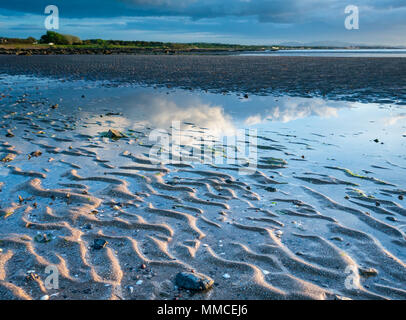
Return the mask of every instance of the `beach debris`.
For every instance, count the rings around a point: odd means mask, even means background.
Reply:
[[[25,278],[27,281],[36,280],[40,279],[39,275],[34,271],[36,270],[29,270],[26,272],[26,276]]]
[[[51,241],[55,237],[50,233],[38,233],[34,238],[35,241],[41,243],[46,243]]]
[[[57,104],[55,104],[51,106],[52,109],[56,109],[60,106]]]
[[[6,137],[10,138],[15,136],[11,130],[9,130],[11,129],[7,130]]]
[[[136,283],[136,285],[141,285],[143,282],[143,280],[138,280]]]
[[[226,272],[223,276],[224,279],[228,279],[232,277],[227,273]]]
[[[270,274],[270,272],[266,270],[262,270],[263,274],[266,275]]]
[[[358,270],[359,270],[359,274],[364,277],[370,277],[378,275],[378,271],[376,269],[372,268],[363,268],[359,267]]]
[[[375,143],[379,143],[379,139],[375,139],[373,140]]]
[[[11,153],[7,155],[2,159],[1,158],[1,162],[5,163],[10,162],[14,160],[16,156],[15,154],[11,154]]]
[[[244,98],[247,99],[249,98],[248,94],[244,94]]]
[[[144,264],[141,264],[140,268],[144,270],[148,267]]]
[[[38,157],[42,155],[42,152],[38,150],[37,151],[31,152],[29,156],[29,159],[31,159],[31,157]]]
[[[197,291],[201,291],[210,289],[213,285],[214,284],[214,280],[209,277],[199,273],[183,272],[181,272],[176,275],[175,282],[175,284],[179,287],[184,289]]]
[[[102,239],[94,239],[93,245],[93,249],[98,250],[102,249],[109,243],[106,240]]]
[[[40,300],[49,300],[50,298],[50,296],[49,295],[45,295],[41,297]]]

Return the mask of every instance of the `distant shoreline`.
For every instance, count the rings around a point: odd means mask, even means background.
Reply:
[[[129,46],[117,47],[108,47],[66,46],[36,45],[0,45],[0,55],[21,55],[25,56],[38,55],[116,55],[120,54],[125,55],[175,55],[202,54],[225,55],[248,52],[253,53],[265,53],[283,51],[291,51],[300,50],[304,51],[319,50],[341,50],[345,51],[358,50],[405,50],[401,48],[367,47],[353,47],[349,48],[335,47],[278,47],[277,49],[244,47],[238,48],[223,48],[219,47],[215,48],[184,48],[146,47],[133,47]]]

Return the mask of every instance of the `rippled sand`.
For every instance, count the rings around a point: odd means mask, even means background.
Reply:
[[[128,138],[114,141],[99,134],[111,128],[125,129],[123,119],[109,103],[99,105],[97,114],[64,108],[64,101],[51,101],[34,89],[24,96],[23,91],[14,92],[11,83],[4,85],[1,102],[0,178],[0,299],[38,299],[47,294],[53,299],[340,299],[406,299],[405,235],[406,211],[404,207],[406,159],[399,157],[397,163],[370,158],[364,167],[372,171],[356,171],[346,163],[331,160],[313,161],[312,155],[327,147],[328,138],[316,127],[312,128],[314,138],[306,140],[299,135],[269,130],[258,138],[258,170],[254,175],[242,176],[235,165],[204,165],[194,159],[172,164],[151,164],[148,157],[151,144],[147,136],[154,128],[140,121],[136,129],[126,131]],[[203,293],[188,292],[174,287],[174,278],[178,272],[193,270],[215,279],[215,288]],[[60,273],[59,289],[47,290],[45,286],[45,267],[56,264]],[[206,129],[196,123],[183,123],[183,130],[191,136]],[[349,270],[359,271],[359,288],[348,287]],[[351,151],[344,144],[340,149],[330,145],[332,158]],[[104,248],[97,250],[92,246],[96,238],[108,241]],[[82,90],[72,91],[72,95],[80,97]],[[39,241],[44,233],[49,241]],[[371,141],[371,149],[380,145]],[[82,106],[90,103],[83,97]],[[9,129],[15,136],[6,137]]]

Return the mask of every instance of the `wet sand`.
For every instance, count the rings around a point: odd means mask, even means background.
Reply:
[[[358,58],[316,57],[212,56],[182,56],[120,55],[102,56],[98,55],[30,56],[16,56],[0,55],[0,73],[16,74],[26,74],[59,78],[115,81],[122,83],[145,84],[208,90],[218,92],[235,92],[255,94],[276,94],[309,97],[315,96],[341,100],[402,104],[406,104],[406,58]]]
[[[258,109],[267,109],[280,124],[268,123],[258,136],[258,170],[247,176],[239,175],[237,165],[202,164],[199,159],[185,156],[181,163],[151,163],[148,156],[151,145],[149,134],[156,128],[171,130],[168,120],[179,119],[189,144],[202,134],[218,139],[216,134],[231,129],[234,119],[225,112],[243,108],[250,124],[256,113],[250,114],[246,99],[241,97],[229,102],[236,107],[223,111],[220,102],[196,104],[194,93],[152,89],[133,96],[134,88],[110,88],[84,82],[74,84],[64,81],[4,77],[1,81],[0,135],[0,299],[39,299],[46,295],[53,299],[406,299],[405,235],[406,215],[403,198],[406,194],[405,126],[401,123],[403,106],[398,106],[394,114],[391,105],[371,105],[379,114],[394,115],[391,119],[397,125],[369,132],[375,120],[369,110],[356,128],[349,125],[334,134],[310,117],[334,113],[330,102],[309,99],[310,105],[320,103],[313,111],[301,99],[293,109],[294,100],[286,99],[286,109],[279,100],[253,100],[252,105],[263,103]],[[184,271],[201,273],[215,280],[214,288],[205,292],[192,292],[176,287],[176,274]],[[59,289],[45,289],[45,269],[49,264],[57,266],[60,273]],[[122,131],[127,137],[114,141],[103,134],[111,128]],[[351,269],[359,273],[357,287],[347,286]],[[292,117],[305,117],[303,129]],[[184,108],[177,99],[182,95],[191,99],[184,102]],[[384,144],[372,141],[378,131]],[[217,151],[223,156],[227,145]],[[351,116],[356,105],[348,107]],[[357,150],[351,144],[361,142]]]

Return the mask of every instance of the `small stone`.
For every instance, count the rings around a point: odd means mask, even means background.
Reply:
[[[35,241],[41,243],[46,243],[51,241],[54,237],[53,235],[49,233],[43,233],[45,234],[38,233],[34,238]]]
[[[51,107],[52,109],[56,109],[60,106],[57,104],[53,105]]]
[[[398,198],[400,200],[404,200],[404,199],[403,195],[399,195]]]
[[[123,138],[126,136],[119,131],[114,129],[110,129],[107,133],[107,137],[111,138],[112,139],[118,139]]]
[[[106,240],[102,239],[94,239],[93,248],[93,249],[98,250],[102,249],[109,243]]]
[[[38,157],[42,155],[42,152],[38,150],[37,151],[31,152],[30,155],[32,157]]]
[[[182,272],[177,274],[175,279],[175,283],[178,287],[183,288],[188,290],[201,291],[210,289],[213,285],[214,284],[214,280],[202,274],[196,273]]]
[[[276,230],[275,233],[278,237],[282,236],[283,234],[284,233],[280,230]]]
[[[223,278],[228,279],[232,277],[227,273],[223,275]]]
[[[138,280],[136,283],[136,285],[141,285],[143,282],[143,280]]]
[[[141,264],[140,268],[142,269],[146,269],[148,267],[144,264]]]
[[[7,132],[6,137],[10,138],[15,136],[12,132],[11,130],[7,130]]]
[[[360,266],[359,270],[359,274],[364,277],[370,277],[378,275],[378,271],[376,269],[372,268],[361,268]]]
[[[49,295],[45,295],[41,297],[40,300],[49,300],[50,298],[50,296]]]
[[[269,192],[275,192],[278,190],[276,188],[272,187],[265,187],[265,190]]]

